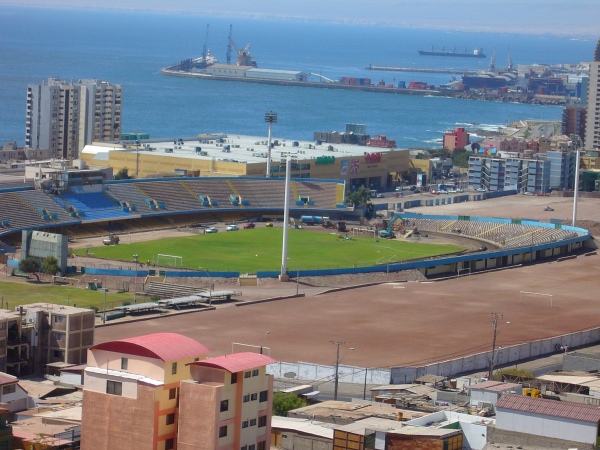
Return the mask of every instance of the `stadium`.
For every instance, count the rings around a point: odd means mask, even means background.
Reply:
[[[420,208],[482,204],[494,201],[490,193],[447,199],[401,202],[404,212],[389,216],[388,230],[406,238],[423,239],[435,236],[451,241],[476,243],[477,250],[454,255],[366,266],[319,270],[293,270],[288,275],[308,280],[312,277],[353,276],[356,284],[371,274],[416,273],[421,283],[384,283],[331,293],[319,291],[309,298],[263,303],[245,302],[246,308],[218,309],[207,314],[189,314],[182,318],[170,317],[143,323],[144,332],[152,328],[177,327],[221,353],[228,353],[230,342],[256,341],[257,330],[270,330],[269,339],[278,341],[271,354],[281,361],[311,361],[301,369],[292,362],[279,364],[278,373],[303,373],[308,377],[321,377],[320,365],[331,366],[331,349],[322,343],[343,339],[369,350],[354,353],[343,362],[358,367],[379,367],[387,370],[373,372],[373,381],[387,377],[397,383],[427,373],[451,375],[487,366],[491,336],[489,313],[509,309],[524,322],[507,346],[495,354],[497,364],[508,364],[553,351],[558,341],[574,347],[598,340],[593,314],[589,314],[590,299],[586,292],[571,302],[578,307],[566,311],[563,299],[540,313],[541,296],[526,295],[526,302],[519,293],[542,294],[549,291],[537,282],[554,263],[579,265],[592,238],[587,230],[552,221],[489,217],[467,214],[422,214]],[[206,226],[210,224],[278,219],[283,216],[284,180],[257,178],[181,178],[110,181],[94,180],[87,176],[69,175],[69,182],[61,185],[41,184],[41,189],[11,188],[0,192],[0,238],[9,253],[21,242],[22,232],[33,230],[63,234],[75,240],[115,233],[144,233],[151,230]],[[344,203],[345,184],[337,180],[296,179],[291,181],[290,215],[296,218],[310,214],[359,223],[360,212]],[[97,329],[96,340],[114,339],[116,333],[124,336],[139,333],[136,323]],[[522,287],[511,286],[511,298],[501,291],[492,296],[491,278],[497,280],[494,288],[506,282],[506,270],[511,281],[533,271],[536,278],[527,275]],[[149,272],[125,271],[120,274],[101,268],[85,268],[86,275],[141,276]],[[161,275],[172,280],[205,274],[166,269]],[[460,337],[438,338],[444,323],[454,323],[452,328]],[[284,319],[292,315],[303,324],[291,334]],[[428,294],[401,295],[431,284],[436,279]],[[588,274],[596,259],[590,254],[587,265],[576,271]],[[256,271],[257,278],[271,279],[279,273]],[[462,301],[473,296],[487,299],[476,304]],[[239,272],[208,275],[236,278]],[[436,322],[437,313],[426,308],[444,312]],[[308,291],[310,286],[303,282],[303,290]],[[408,213],[405,208],[415,208],[415,212]],[[590,281],[579,276],[579,283]],[[516,196],[499,199],[506,202]],[[560,279],[556,275],[548,284]],[[270,297],[265,291],[258,296]],[[187,329],[187,321],[195,323]]]

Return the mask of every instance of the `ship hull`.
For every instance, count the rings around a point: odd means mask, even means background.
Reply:
[[[419,50],[419,54],[425,56],[437,56],[456,57],[479,58],[484,58],[487,56],[482,53],[474,54],[468,53],[446,52],[435,52]]]

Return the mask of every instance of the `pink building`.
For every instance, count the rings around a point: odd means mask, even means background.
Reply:
[[[458,148],[458,149],[462,149],[470,143],[469,138],[469,134],[464,127],[458,127],[453,131],[446,131],[444,134],[443,143],[443,147],[451,151],[453,151]]]
[[[268,356],[261,354],[246,352],[207,359],[191,363],[191,379],[181,383],[178,446],[178,450],[210,450],[214,449],[233,450],[266,450],[270,449],[273,382],[273,376],[266,374],[266,365],[277,362]],[[201,420],[197,416],[201,410]]]

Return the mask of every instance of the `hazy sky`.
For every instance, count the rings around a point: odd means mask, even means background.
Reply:
[[[600,17],[600,0],[398,0],[102,0],[98,1],[84,0],[0,0],[0,5],[89,8],[122,9],[225,16],[264,17],[338,22],[382,24],[414,28],[426,28],[484,32],[536,35],[550,35],[592,39],[600,38],[600,27],[597,22]]]

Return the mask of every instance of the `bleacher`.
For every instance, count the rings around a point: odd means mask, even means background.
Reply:
[[[122,210],[122,208],[102,192],[93,192],[91,193],[69,194],[63,194],[60,198],[77,211],[77,215],[83,219],[88,220],[98,220],[103,219],[107,220],[123,218],[131,216],[131,212]]]
[[[144,288],[144,293],[149,296],[158,296],[161,298],[172,298],[189,296],[207,291],[204,289],[192,286],[180,285],[157,282],[148,282]]]
[[[409,228],[416,227],[421,232],[425,231],[459,235],[492,242],[500,247],[509,248],[515,248],[559,241],[572,237],[573,232],[556,228],[548,228],[540,226],[526,225],[515,223],[503,223],[460,220],[419,218],[409,218]]]

